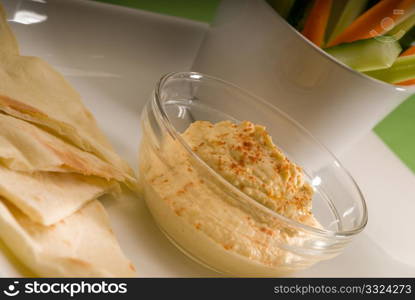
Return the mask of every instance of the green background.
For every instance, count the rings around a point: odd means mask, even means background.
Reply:
[[[376,126],[374,130],[378,135],[403,162],[415,173],[415,95],[408,99],[399,106],[381,122]]]
[[[415,173],[415,95],[408,99],[378,124],[374,130],[377,134],[404,163]],[[198,21],[211,23],[220,0],[95,0],[98,1],[121,5],[179,17],[187,18]]]

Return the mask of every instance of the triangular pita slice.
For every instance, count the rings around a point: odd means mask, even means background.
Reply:
[[[7,22],[3,9],[0,4],[0,109],[10,115],[45,126],[58,135],[64,138],[84,150],[93,153],[113,165],[128,178],[134,177],[133,171],[115,152],[112,147],[98,127],[97,123],[92,114],[83,104],[80,96],[61,75],[45,62],[39,58],[18,55],[18,48],[16,40]],[[135,185],[135,180],[131,180],[131,185]]]
[[[39,172],[31,174],[10,170],[0,165],[0,195],[7,199],[17,207],[33,221],[46,225],[51,225],[72,214],[80,208],[86,203],[99,197],[105,193],[118,186],[103,179],[71,173]]]
[[[93,153],[102,159],[110,163],[123,173],[126,177],[134,175],[129,167],[115,152],[100,130],[91,112],[85,108],[78,93],[74,90],[62,76],[40,58],[10,55],[0,56],[0,110],[15,117],[47,127],[54,133],[67,140],[84,150]]]
[[[8,54],[12,54],[17,55],[19,54],[18,44],[15,37],[12,32],[8,24],[5,12],[3,7],[0,4],[0,55]]]
[[[84,151],[39,128],[32,124],[10,116],[0,113],[0,162],[9,168],[18,171],[33,172],[42,171],[65,172],[72,172],[81,174],[101,177],[110,180],[124,181],[125,179],[120,171],[108,163],[98,158],[92,154]]]
[[[22,263],[31,269],[36,274],[43,277],[131,277],[136,276],[135,268],[123,253],[111,229],[107,214],[99,201],[95,200],[88,204],[71,216],[52,226],[45,226],[35,223],[17,209],[4,200],[0,200],[0,237]]]

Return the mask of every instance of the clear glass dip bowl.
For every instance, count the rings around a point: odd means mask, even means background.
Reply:
[[[198,73],[191,72],[170,73],[161,78],[142,113],[142,138],[139,154],[140,179],[148,208],[161,229],[172,242],[187,255],[202,264],[224,274],[235,276],[254,277],[265,277],[283,276],[338,255],[367,224],[367,211],[364,199],[356,183],[331,153],[298,124],[272,105],[227,82]],[[205,120],[214,123],[224,120],[238,122],[246,120],[266,127],[274,142],[292,161],[303,168],[306,179],[314,188],[313,213],[323,228],[311,227],[285,217],[258,203],[223,178],[198,157],[180,135],[195,120]]]

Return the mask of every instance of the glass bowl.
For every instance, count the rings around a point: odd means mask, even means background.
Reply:
[[[367,211],[364,199],[356,183],[333,155],[302,127],[285,114],[270,104],[229,83],[200,73],[190,72],[169,73],[161,78],[142,113],[142,139],[139,151],[139,162],[140,180],[147,205],[160,228],[175,245],[194,260],[221,273],[233,276],[254,277],[268,277],[283,276],[338,255],[367,224]],[[291,160],[303,168],[306,179],[314,189],[313,204],[313,214],[322,227],[312,227],[285,217],[271,210],[254,200],[223,178],[193,152],[180,135],[196,120],[204,120],[214,123],[225,120],[237,122],[247,120],[266,127],[274,142]]]

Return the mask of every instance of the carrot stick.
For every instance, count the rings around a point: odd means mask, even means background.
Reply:
[[[304,27],[302,31],[302,34],[317,46],[321,47],[323,44],[325,33],[329,17],[332,4],[332,0],[315,0],[310,12],[306,19]]]
[[[405,85],[403,86],[414,85],[415,83],[415,79],[411,79],[409,80],[408,80],[396,83],[396,85]]]
[[[329,47],[343,43],[348,42],[375,37],[384,33],[390,29],[388,25],[393,25],[393,23],[404,15],[398,12],[409,13],[411,7],[415,4],[415,0],[382,0],[368,10],[359,17],[351,24],[339,35],[329,43]]]
[[[404,56],[411,55],[415,54],[415,46],[411,46],[402,53],[401,54],[400,56]]]

